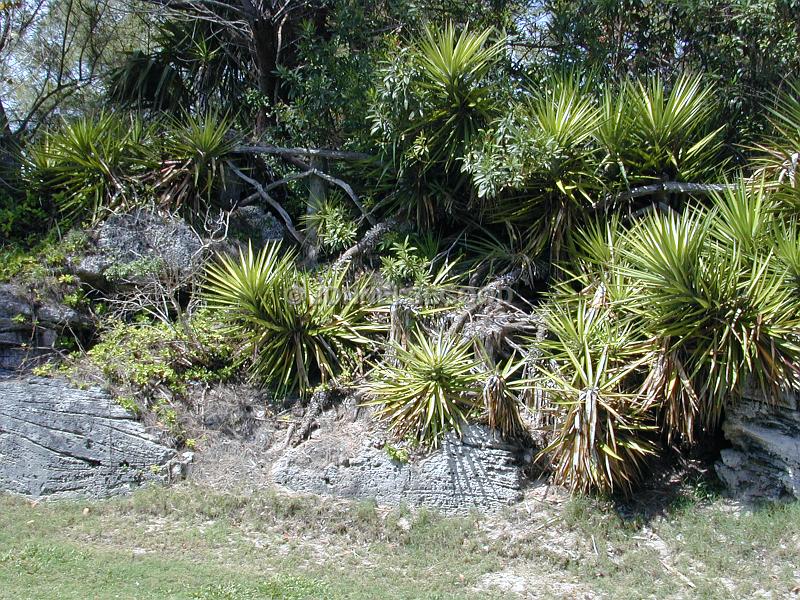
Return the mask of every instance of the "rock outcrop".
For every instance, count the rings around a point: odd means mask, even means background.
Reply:
[[[106,288],[111,281],[135,284],[161,274],[166,274],[173,278],[184,276],[198,267],[202,260],[203,243],[198,235],[182,220],[163,216],[144,210],[135,210],[131,212],[111,216],[89,234],[93,244],[86,254],[78,258],[73,270],[81,280],[99,288]]]
[[[229,236],[244,242],[251,241],[255,247],[260,247],[271,241],[281,241],[284,236],[284,228],[272,214],[268,213],[258,206],[248,205],[237,209],[230,214]]]
[[[128,491],[146,481],[163,481],[172,477],[185,475],[186,469],[182,463],[191,460],[190,456],[180,457],[176,462],[174,449],[165,446],[128,412],[114,402],[108,394],[97,388],[86,390],[75,389],[64,382],[50,379],[5,377],[0,379],[0,489],[33,497],[104,497]]]
[[[287,450],[272,466],[272,481],[293,490],[349,498],[372,499],[383,505],[404,504],[429,507],[450,514],[464,513],[474,508],[484,511],[492,511],[520,500],[522,496],[522,479],[517,449],[504,443],[494,434],[482,426],[469,426],[461,439],[450,433],[439,448],[428,456],[409,463],[398,462],[368,438],[355,448],[347,444],[343,437],[331,434],[316,435],[300,446]]]
[[[717,474],[734,496],[748,501],[792,499],[800,499],[800,394],[787,393],[769,403],[757,393],[750,392],[746,397],[727,406],[723,432],[732,447],[722,450],[721,461],[716,464]]]
[[[86,316],[39,291],[29,293],[17,285],[11,284],[0,284],[0,369],[15,370],[36,364],[38,360],[52,352],[58,336],[67,331],[75,334],[90,326],[89,320]]]

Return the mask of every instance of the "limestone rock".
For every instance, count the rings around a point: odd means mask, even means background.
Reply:
[[[787,393],[769,403],[757,393],[751,391],[746,397],[727,406],[723,431],[732,448],[722,450],[721,459],[715,466],[718,475],[733,495],[746,500],[765,500],[800,499],[800,396],[794,393]]]
[[[369,438],[354,450],[334,435],[314,436],[305,444],[289,450],[273,464],[272,481],[293,490],[350,498],[375,499],[379,504],[392,505],[406,504],[430,507],[446,513],[466,513],[473,507],[486,511],[496,510],[519,500],[522,495],[522,478],[517,459],[517,449],[504,443],[483,426],[469,426],[461,440],[455,435],[449,434],[438,449],[425,458],[405,464],[392,459]]]
[[[26,364],[35,365],[38,359],[50,353],[59,335],[67,329],[75,333],[90,327],[90,321],[86,316],[73,309],[62,304],[54,297],[50,297],[44,292],[29,293],[14,284],[0,284],[0,369],[17,370]]]
[[[165,446],[128,412],[113,401],[111,397],[100,389],[78,390],[61,381],[41,378],[22,379],[8,377],[0,379],[0,489],[33,497],[103,497],[125,492],[146,481],[164,481],[174,474],[186,474],[192,456],[184,456],[170,463],[176,451]]]
[[[95,246],[78,260],[72,269],[80,279],[97,287],[107,287],[110,278],[135,283],[145,275],[164,273],[183,275],[190,272],[201,263],[202,241],[185,222],[179,219],[163,216],[144,210],[135,210],[128,213],[113,215],[99,225],[90,235]]]
[[[284,236],[284,229],[274,216],[258,206],[252,205],[239,208],[231,213],[229,234],[233,237],[243,241],[252,240],[254,246],[259,247],[271,241],[281,241]]]

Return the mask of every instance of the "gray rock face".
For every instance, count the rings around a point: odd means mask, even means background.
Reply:
[[[274,216],[255,205],[251,205],[239,208],[231,213],[230,224],[230,234],[235,237],[243,241],[250,239],[255,246],[262,246],[271,241],[279,241],[283,239],[284,229]]]
[[[721,459],[715,466],[718,475],[733,495],[746,500],[765,500],[800,499],[800,397],[795,393],[785,394],[770,404],[756,393],[748,393],[746,398],[727,406],[723,430],[725,437],[731,442],[732,448],[722,450]]]
[[[324,436],[287,451],[272,467],[272,480],[292,490],[350,498],[375,499],[379,504],[396,505],[405,504],[430,507],[451,514],[465,513],[474,507],[483,511],[497,510],[521,499],[522,476],[518,465],[516,448],[506,445],[483,426],[469,426],[461,441],[453,434],[448,435],[439,449],[423,459],[404,464],[390,458],[384,450],[377,449],[369,439],[353,450],[333,436]]]
[[[39,294],[28,293],[13,284],[0,284],[0,369],[16,370],[26,364],[35,365],[38,359],[50,353],[59,334],[68,329],[79,331],[89,326],[89,321],[85,316],[53,299],[49,299]]]
[[[136,210],[129,213],[111,216],[92,233],[94,248],[75,265],[74,271],[82,280],[97,287],[106,287],[109,278],[135,283],[145,275],[161,272],[183,275],[197,267],[201,259],[202,242],[187,224],[181,220],[166,217],[143,210]]]
[[[145,481],[161,481],[176,473],[182,474],[185,469],[170,462],[176,451],[162,445],[127,411],[113,402],[109,395],[98,389],[78,390],[61,381],[39,378],[20,379],[8,377],[0,380],[0,489],[33,497],[103,497],[125,492]],[[190,455],[177,461],[190,460]]]

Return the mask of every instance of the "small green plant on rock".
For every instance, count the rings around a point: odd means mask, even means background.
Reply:
[[[441,333],[431,340],[422,332],[416,331],[406,349],[398,345],[394,348],[396,361],[387,361],[375,366],[364,390],[373,398],[366,403],[378,407],[377,414],[386,420],[391,431],[399,438],[407,436],[419,443],[437,447],[446,432],[454,431],[460,434],[463,424],[476,409],[475,386],[479,379],[476,369],[479,363],[473,358],[470,341],[456,341]]]
[[[234,331],[247,340],[248,353],[252,358],[252,373],[258,380],[274,385],[279,393],[297,391],[304,396],[312,390],[312,380],[330,381],[349,366],[355,366],[360,352],[371,343],[371,336],[385,329],[370,318],[379,308],[368,301],[369,279],[362,277],[351,283],[346,283],[344,270],[316,274],[300,271],[295,264],[296,255],[293,251],[283,252],[280,243],[268,245],[256,254],[251,246],[236,259],[222,255],[207,271],[206,294],[209,305],[225,316]]]

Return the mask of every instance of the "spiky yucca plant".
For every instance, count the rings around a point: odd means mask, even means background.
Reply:
[[[521,416],[519,393],[527,389],[530,382],[514,377],[516,373],[522,369],[526,364],[524,360],[517,360],[514,355],[502,364],[496,364],[485,350],[482,352],[484,365],[489,369],[483,376],[481,395],[487,425],[492,429],[499,431],[503,438],[507,440],[521,439],[526,434],[526,428]]]
[[[714,86],[700,77],[684,74],[677,78],[668,94],[662,79],[653,78],[646,82],[629,83],[629,89],[624,98],[625,102],[630,102],[629,123],[625,124],[628,135],[623,138],[628,145],[627,154],[630,164],[627,168],[628,174],[634,173],[639,177],[678,179],[692,181],[719,168],[720,133],[722,128],[712,128],[715,114],[714,95]],[[619,152],[617,148],[610,148],[611,152]]]
[[[375,366],[364,390],[372,397],[366,404],[378,406],[377,414],[387,422],[391,431],[399,437],[410,437],[420,444],[437,447],[445,433],[449,431],[461,432],[462,424],[476,408],[475,386],[479,379],[476,369],[478,365],[472,354],[470,341],[453,340],[441,332],[432,339],[417,329],[405,347],[398,345],[393,348],[395,361],[381,363]]]
[[[274,385],[279,393],[298,391],[302,396],[309,392],[316,378],[324,383],[335,378],[343,367],[356,367],[357,352],[373,342],[370,336],[384,329],[369,319],[376,307],[367,301],[369,282],[364,277],[351,284],[346,284],[344,270],[317,275],[299,271],[295,265],[296,254],[291,251],[284,253],[279,243],[269,245],[256,254],[250,247],[236,259],[221,255],[207,270],[206,295],[209,305],[229,317],[232,326],[240,330],[249,340],[249,350],[253,358],[252,374],[259,380]]]
[[[547,324],[551,338],[542,344],[546,367],[540,367],[541,393],[547,396],[552,404],[561,407],[559,425],[553,441],[539,454],[552,462],[554,480],[576,492],[629,493],[641,480],[647,459],[655,453],[657,447],[653,441],[655,426],[654,414],[646,397],[637,392],[636,384],[643,376],[650,355],[648,347],[640,343],[630,324],[615,318],[606,308],[597,310],[584,298],[566,305],[551,301],[547,314]]]
[[[796,384],[796,363],[800,356],[797,334],[800,329],[799,304],[793,292],[786,284],[786,273],[770,252],[748,249],[741,243],[730,244],[730,235],[748,236],[753,229],[753,219],[731,214],[740,225],[735,227],[722,216],[693,208],[684,213],[650,217],[631,231],[625,253],[627,260],[626,275],[640,285],[629,307],[660,348],[660,356],[647,385],[649,395],[664,405],[668,433],[693,440],[695,423],[710,429],[716,428],[725,400],[739,397],[746,381],[753,381],[769,398],[782,386]],[[755,201],[750,208],[757,210]]]
[[[420,227],[429,227],[442,215],[463,219],[464,215],[456,210],[466,178],[462,175],[459,163],[482,128],[497,115],[499,107],[490,84],[491,69],[497,65],[503,50],[503,41],[489,43],[493,31],[489,29],[477,32],[467,27],[458,32],[451,22],[442,28],[427,27],[420,38],[384,67],[371,112],[373,131],[381,140],[384,168],[382,179],[387,182],[387,199],[383,202],[388,210],[403,212],[415,218]]]
[[[601,186],[596,172],[599,158],[595,141],[595,131],[599,122],[599,113],[594,99],[577,75],[553,77],[532,99],[512,111],[510,116],[495,122],[494,130],[487,134],[481,146],[469,155],[465,162],[465,170],[471,174],[474,185],[483,199],[488,220],[500,223],[510,221],[525,227],[525,244],[536,255],[549,245],[551,257],[559,256],[565,233],[578,223],[588,207],[594,203],[593,195]]]
[[[431,106],[424,117],[427,142],[429,150],[428,159],[435,162],[444,161],[448,166],[464,155],[464,151],[495,109],[489,90],[485,85],[485,79],[503,50],[503,43],[487,44],[493,30],[474,32],[465,28],[458,34],[453,23],[447,23],[440,31],[430,26],[425,28],[423,39],[418,43],[416,58],[422,76],[420,87],[429,94]]]
[[[209,111],[199,115],[186,113],[180,118],[173,118],[168,123],[161,149],[162,158],[160,171],[156,186],[160,193],[160,199],[163,206],[197,214],[213,202],[213,193],[224,185],[224,162],[238,142],[232,132],[233,120],[230,116]]]
[[[146,146],[149,142],[150,131],[137,117],[125,118],[112,113],[102,113],[96,117],[88,116],[64,123],[57,129],[48,133],[29,152],[25,175],[31,187],[41,194],[52,196],[63,216],[69,220],[98,219],[104,210],[124,207],[134,197],[137,177],[145,174],[152,165],[147,159]]]

